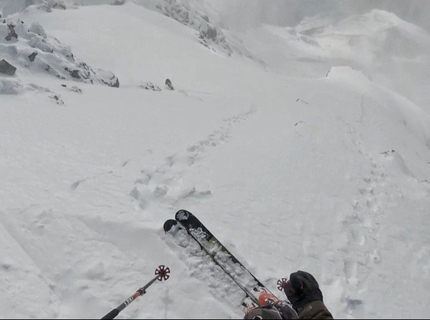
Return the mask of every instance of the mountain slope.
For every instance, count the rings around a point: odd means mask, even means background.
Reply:
[[[195,39],[193,31],[176,21],[132,3],[121,6],[98,6],[46,13],[28,12],[21,17],[27,23],[39,21],[46,31],[70,46],[77,55],[92,65],[113,71],[122,80],[120,89],[43,77],[38,74],[20,74],[25,90],[19,95],[1,95],[0,142],[0,193],[2,201],[0,205],[0,281],[4,286],[0,307],[2,317],[101,317],[149,280],[158,264],[166,264],[173,271],[167,283],[158,283],[120,314],[125,318],[238,318],[242,315],[229,294],[236,289],[217,278],[214,266],[189,257],[166,238],[161,227],[181,207],[193,212],[266,284],[275,291],[275,280],[299,269],[311,271],[319,281],[328,307],[337,318],[419,318],[427,315],[430,283],[429,195],[430,121],[427,114],[406,98],[381,86],[353,68],[333,64],[325,73],[307,77],[290,77],[265,71],[257,64],[239,57],[226,58],[202,47]],[[148,82],[158,85],[162,91],[144,90],[141,86]],[[165,78],[171,79],[176,90],[170,91],[163,86]],[[58,95],[65,104],[58,105],[50,96]],[[268,51],[276,50],[277,42],[270,44]],[[415,287],[413,296],[404,292]]]

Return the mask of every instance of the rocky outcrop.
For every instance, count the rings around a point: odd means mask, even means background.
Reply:
[[[207,47],[215,46],[223,51],[228,55],[232,54],[232,50],[227,42],[222,30],[211,23],[208,15],[203,12],[188,2],[183,2],[179,0],[165,0],[161,1],[157,1],[151,8],[187,26],[191,27],[199,32],[199,39],[202,44]]]
[[[69,47],[61,44],[59,40],[48,35],[41,25],[38,22],[28,25],[23,21],[19,20],[15,21],[5,19],[0,21],[0,57],[4,58],[12,64],[16,65],[17,68],[22,67],[33,72],[38,72],[45,73],[64,80],[72,80],[89,83],[107,85],[113,87],[119,87],[119,80],[112,72],[92,68],[92,67],[76,58]]]
[[[34,10],[47,12],[51,12],[55,9],[64,10],[68,9],[77,8],[77,5],[70,1],[58,0],[5,0],[5,2],[3,10],[6,17],[21,11],[28,10]]]

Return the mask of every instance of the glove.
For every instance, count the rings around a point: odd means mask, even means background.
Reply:
[[[323,301],[322,291],[321,293],[318,283],[314,277],[309,273],[299,270],[299,271],[292,273],[289,280],[283,284],[283,288],[286,295],[288,299],[291,303],[293,307],[297,312],[299,314],[308,303],[315,301]]]

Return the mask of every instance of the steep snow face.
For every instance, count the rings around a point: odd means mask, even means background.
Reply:
[[[212,51],[221,53],[228,56],[237,55],[246,57],[264,66],[264,62],[247,49],[243,43],[232,34],[228,32],[228,26],[223,24],[218,11],[214,9],[210,1],[169,0],[159,0],[155,1],[147,0],[131,0],[135,3],[143,6],[149,9],[154,10],[183,24],[197,31],[197,36],[200,43]]]
[[[25,20],[30,23],[43,19],[43,26],[53,35],[59,39],[67,38],[68,43],[77,56],[85,58],[88,64],[114,71],[120,80],[122,85],[139,85],[145,82],[149,81],[160,87],[164,87],[165,80],[169,78],[175,88],[193,88],[197,91],[209,92],[230,91],[251,86],[258,88],[267,84],[258,82],[253,79],[244,79],[241,75],[244,64],[235,62],[246,60],[248,64],[256,68],[260,68],[256,63],[237,55],[228,58],[224,55],[209,50],[198,42],[195,30],[172,19],[134,3],[128,3],[122,6],[93,6],[83,7],[79,10],[55,11],[62,15],[63,23],[59,25],[54,14],[32,13],[25,16]],[[140,29],[132,27],[128,24],[118,23],[124,20],[134,22]],[[133,44],[139,45],[143,51],[138,54],[133,48]],[[110,26],[101,33],[97,24]],[[229,76],[224,78],[216,75],[220,73],[219,67],[223,69],[222,73]],[[220,57],[225,58],[225,64],[216,64]],[[71,32],[76,26],[77,20],[80,32]],[[94,44],[91,46],[81,46],[84,42]],[[99,15],[100,10],[105,10],[105,15]],[[199,59],[191,59],[197,55]],[[163,39],[168,39],[171,43],[167,42]]]
[[[0,317],[100,318],[152,278],[157,265],[166,264],[172,271],[169,281],[156,284],[120,314],[125,318],[239,318],[244,317],[230,292],[238,292],[233,283],[221,277],[218,268],[175,245],[162,231],[162,224],[180,208],[188,208],[270,289],[276,292],[276,280],[299,269],[311,272],[318,279],[328,307],[336,318],[421,318],[429,315],[430,285],[430,183],[430,122],[428,114],[410,100],[375,80],[371,63],[364,68],[358,61],[353,68],[342,62],[360,58],[344,50],[345,40],[331,29],[332,42],[343,44],[323,56],[320,46],[328,48],[329,24],[310,32],[268,27],[253,30],[245,42],[272,58],[271,66],[287,65],[276,73],[266,71],[249,60],[217,54],[198,43],[192,28],[131,2],[121,6],[80,7],[76,10],[27,11],[20,18],[29,25],[39,23],[48,34],[70,45],[72,51],[87,62],[115,72],[125,84],[118,89],[43,76],[37,72],[19,73],[20,84],[15,77],[0,76],[0,87],[7,93],[21,90],[19,95],[0,95],[0,257]],[[165,90],[165,78],[171,79],[175,90]],[[427,52],[421,45],[415,49],[418,57]],[[268,53],[289,52],[288,59]],[[420,79],[410,78],[411,85],[419,85]],[[415,62],[426,69],[426,59]],[[362,32],[360,41],[365,42],[366,32]],[[413,295],[404,291],[413,287]]]
[[[423,108],[428,109],[430,98],[428,91],[429,83],[427,75],[430,70],[422,65],[428,65],[429,38],[426,32],[388,12],[379,10],[368,11],[373,7],[368,0],[356,5],[351,2],[321,2],[317,5],[310,2],[293,2],[286,4],[271,2],[253,1],[228,3],[224,1],[213,1],[159,0],[155,1],[137,0],[128,0],[160,13],[194,30],[193,37],[207,48],[222,55],[246,57],[265,67],[269,66],[271,70],[285,74],[311,77],[324,75],[332,65],[349,65],[362,71],[380,84],[403,94]],[[379,8],[389,8],[413,21],[419,18],[418,9],[427,10],[427,6],[421,5],[414,1],[407,3],[380,1],[372,5]],[[113,0],[50,1],[32,0],[41,8],[46,7],[69,8],[76,4],[113,4]],[[283,12],[293,12],[297,17],[289,17],[299,25],[293,27],[285,28],[270,26],[260,29],[260,21],[269,21],[275,24],[285,24],[284,20],[277,18]],[[246,24],[246,29],[235,28],[238,14]],[[22,8],[29,4],[20,1],[14,3],[15,8],[20,2]],[[410,85],[417,78],[421,79],[418,84]],[[279,42],[276,47],[269,45],[274,41]]]

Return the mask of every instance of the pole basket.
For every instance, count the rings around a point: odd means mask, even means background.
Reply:
[[[277,281],[277,286],[278,290],[283,291],[284,288],[288,280],[286,278],[282,278]]]
[[[167,267],[166,269],[165,265],[160,265],[155,271],[155,275],[158,275],[157,280],[161,281],[166,280],[170,277],[170,269]]]

